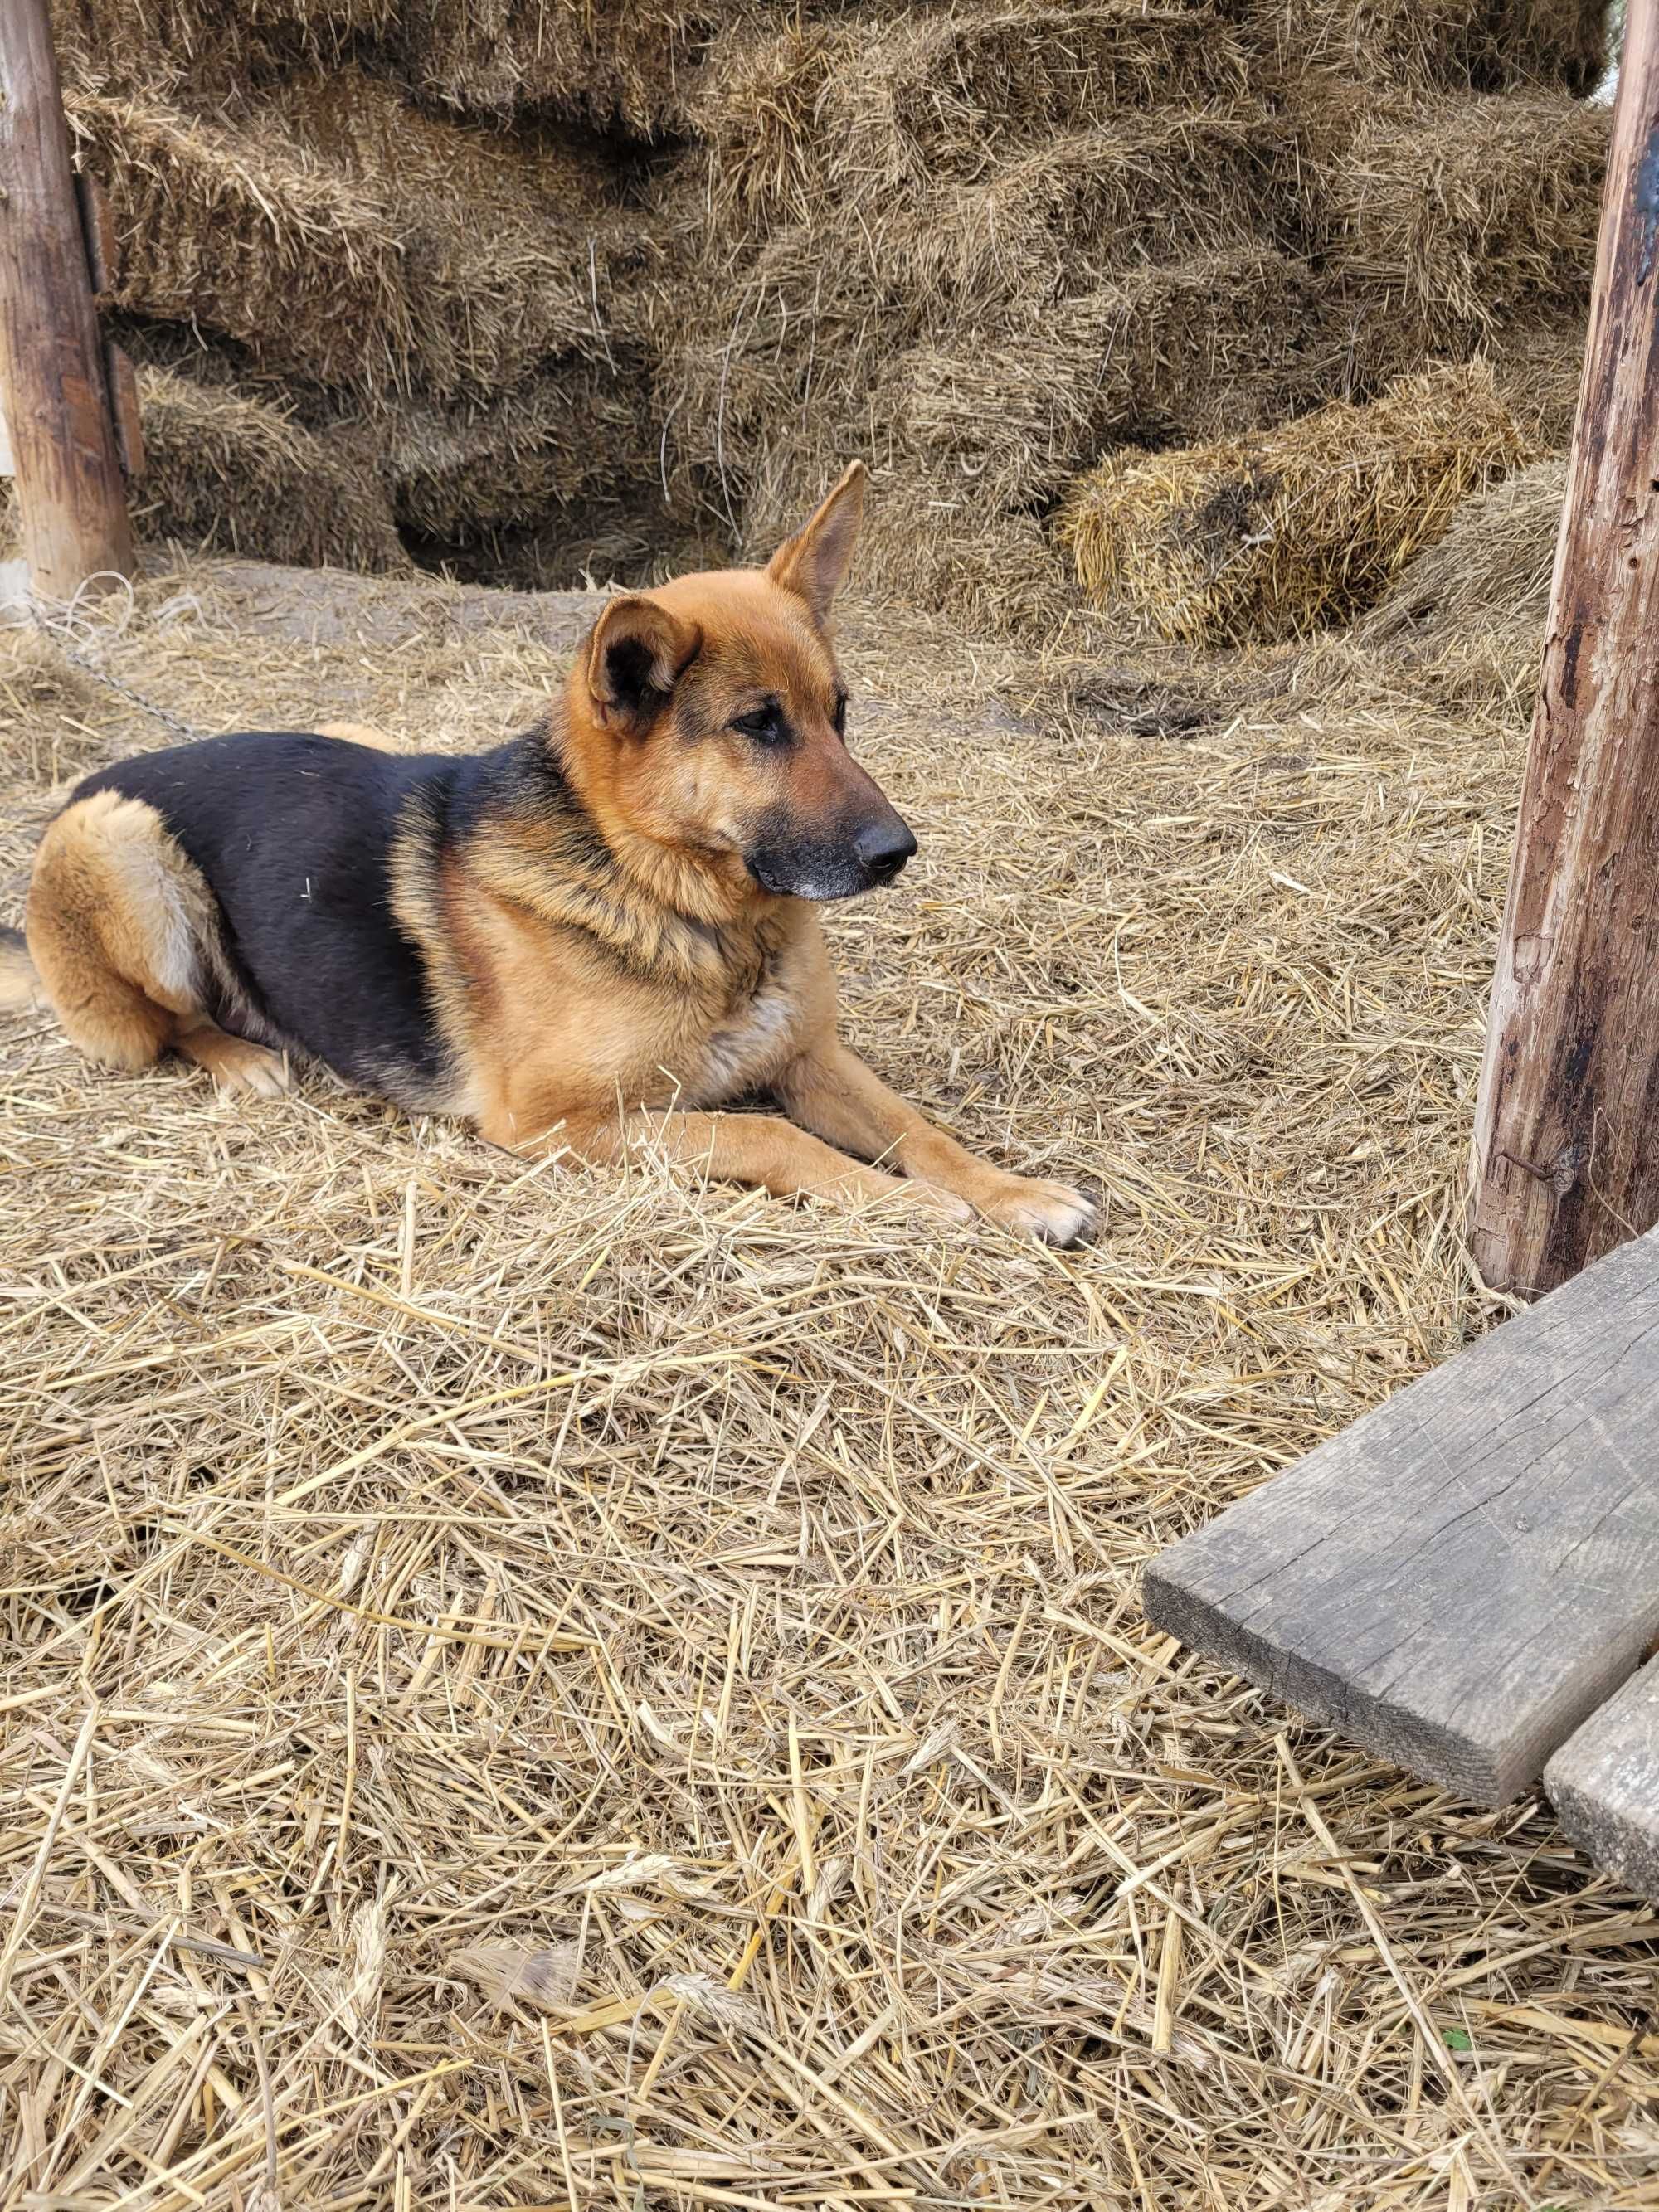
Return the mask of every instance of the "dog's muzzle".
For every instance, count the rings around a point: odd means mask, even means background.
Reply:
[[[744,857],[750,873],[763,888],[772,894],[823,902],[854,896],[894,881],[917,849],[917,839],[891,809],[833,838],[814,838],[787,833],[763,839]]]

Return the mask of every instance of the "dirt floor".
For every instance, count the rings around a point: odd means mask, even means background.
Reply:
[[[1462,1262],[1457,1210],[1525,722],[1514,697],[1445,711],[1361,654],[1146,679],[1057,653],[1043,663],[870,610],[846,626],[858,744],[923,840],[897,891],[833,915],[849,1035],[885,1077],[997,1160],[1086,1181],[1106,1201],[1099,1243],[1074,1255],[677,1185],[665,1173],[529,1167],[453,1127],[337,1093],[223,1103],[182,1065],[137,1078],[89,1069],[39,1016],[0,1029],[0,1437],[7,1493],[0,1723],[0,2208],[1061,2208],[1080,2212],[1659,2206],[1659,1914],[1591,1874],[1536,1802],[1494,1814],[1453,1801],[1307,1727],[1146,1629],[1137,1577],[1156,1547],[1285,1465],[1496,1316]],[[592,605],[220,564],[157,573],[82,653],[199,730],[366,716],[424,747],[489,743],[533,715]],[[131,700],[0,632],[0,920],[17,919],[32,842],[57,790],[94,764],[173,738]]]

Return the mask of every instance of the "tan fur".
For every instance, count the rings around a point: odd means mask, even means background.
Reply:
[[[0,1012],[17,1013],[44,1006],[49,1004],[33,961],[24,946],[0,943]]]
[[[623,869],[626,894],[605,890],[568,856],[550,857],[532,826],[487,837],[466,850],[435,886],[402,877],[398,913],[426,949],[449,1028],[471,1075],[470,1106],[488,1139],[518,1150],[559,1147],[598,1162],[646,1148],[714,1176],[852,1203],[883,1198],[957,1218],[975,1212],[1022,1231],[1067,1240],[1089,1221],[1092,1209],[1068,1187],[987,1167],[895,1096],[837,1038],[835,984],[815,906],[758,891],[742,859],[740,826],[757,805],[784,801],[804,817],[877,792],[831,725],[838,678],[824,616],[851,549],[846,510],[854,473],[767,570],[689,576],[608,609],[577,660],[564,706],[561,758],[566,774]],[[595,669],[618,627],[636,639],[664,687],[711,638],[746,675],[742,695],[758,687],[787,702],[799,738],[782,763],[718,731],[686,755],[617,738],[615,703]],[[750,1091],[770,1091],[789,1115],[723,1115],[708,1109]]]
[[[210,1070],[225,1088],[266,1089],[286,1080],[281,1057],[221,1031],[205,1010],[208,983],[226,974],[216,902],[205,881],[171,838],[155,811],[143,802],[104,791],[71,805],[50,824],[34,864],[25,923],[28,949],[41,986],[70,1038],[93,1060],[120,1068],[142,1069],[174,1047]]]
[[[341,721],[320,726],[316,734],[362,745],[375,750],[400,755],[409,750],[402,742],[373,726],[350,721]]]

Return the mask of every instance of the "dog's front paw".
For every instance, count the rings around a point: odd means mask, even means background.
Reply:
[[[217,1032],[203,1032],[185,1041],[185,1050],[210,1073],[216,1090],[222,1094],[246,1093],[267,1098],[281,1097],[291,1085],[284,1056],[246,1040]]]
[[[1071,1246],[1092,1231],[1097,1223],[1097,1210],[1092,1202],[1079,1192],[1057,1181],[1007,1176],[979,1208],[984,1216],[1015,1231],[1060,1247]]]

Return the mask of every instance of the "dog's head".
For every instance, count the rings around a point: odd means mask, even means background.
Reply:
[[[914,836],[845,744],[847,702],[827,624],[830,606],[849,567],[862,509],[865,468],[854,463],[799,532],[781,547],[766,568],[688,575],[654,590],[613,599],[595,624],[573,671],[568,728],[582,793],[609,836],[646,843],[721,885],[729,899],[759,892],[815,900],[839,899],[893,880],[916,848]]]

